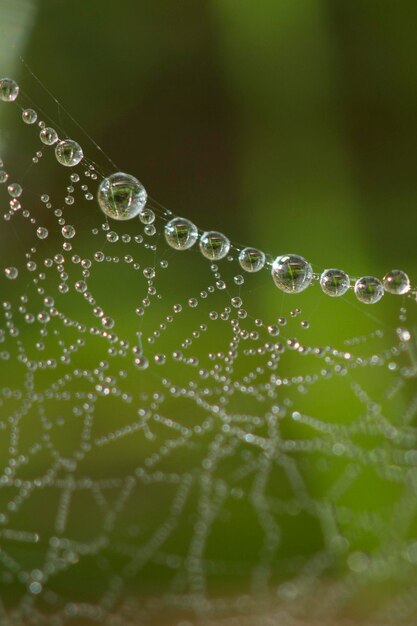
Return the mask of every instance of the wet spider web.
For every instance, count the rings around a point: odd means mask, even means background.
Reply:
[[[233,245],[227,258],[213,264],[195,248],[181,252],[167,246],[163,225],[173,216],[151,199],[141,217],[127,222],[106,221],[95,200],[98,182],[110,172],[86,157],[75,169],[56,164],[53,148],[39,142],[39,121],[46,117],[38,110],[38,120],[29,126],[20,121],[4,149],[1,191],[0,446],[0,617],[3,624],[189,624],[201,620],[208,624],[233,614],[234,624],[246,623],[247,615],[256,614],[255,623],[342,623],[413,624],[417,613],[417,478],[416,423],[417,408],[416,293],[385,297],[373,307],[357,303],[351,291],[341,298],[326,298],[316,282],[302,294],[286,295],[274,287],[269,270],[245,274],[236,262],[240,247]],[[19,118],[29,96],[21,93],[16,103],[8,104],[11,117]]]

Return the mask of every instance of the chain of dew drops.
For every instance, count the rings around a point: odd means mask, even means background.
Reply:
[[[287,293],[301,293],[315,281],[319,281],[322,291],[330,297],[341,297],[352,287],[356,297],[363,304],[374,304],[382,298],[385,292],[396,295],[406,295],[415,299],[417,295],[417,289],[412,287],[408,276],[403,270],[395,269],[388,272],[381,280],[373,276],[364,276],[353,280],[345,271],[335,268],[326,269],[320,274],[316,274],[308,260],[297,254],[283,254],[271,261],[264,252],[252,247],[239,248],[238,261],[244,271],[253,273],[269,267],[274,284],[281,290]],[[148,194],[138,179],[120,171],[102,179],[99,185],[97,197],[98,203],[104,214],[112,219],[122,221],[129,220],[139,216],[143,223],[153,224],[154,211],[147,207]],[[209,260],[218,261],[228,256],[232,245],[230,240],[223,233],[216,231],[199,231],[196,225],[186,218],[174,217],[165,224],[164,234],[168,245],[177,250],[185,250],[191,248],[198,240],[201,253]],[[60,139],[56,130],[46,126],[44,122],[39,122],[41,142],[45,145],[54,147],[56,159],[64,167],[74,167],[84,160],[84,154],[80,145],[72,139]],[[0,81],[0,100],[10,103],[18,99],[20,88],[15,80],[3,77]],[[22,208],[18,199],[22,192],[22,187],[17,183],[12,183],[7,186],[11,198],[10,205],[13,212]],[[37,120],[37,112],[30,108],[22,109],[22,119],[27,124],[34,124]],[[75,228],[69,224],[62,227],[62,235],[67,239],[71,239],[75,234]],[[4,269],[6,277],[12,280],[18,277],[18,269],[12,266]],[[48,236],[47,228],[39,227],[36,234],[41,240]],[[0,169],[0,183],[7,183],[9,173]],[[173,215],[164,210],[164,216]],[[90,192],[88,200],[94,199]],[[66,201],[70,203],[72,198],[68,197]]]

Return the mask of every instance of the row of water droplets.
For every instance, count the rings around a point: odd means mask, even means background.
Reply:
[[[365,276],[352,280],[345,271],[335,268],[326,269],[320,274],[316,274],[308,260],[297,254],[283,254],[272,260],[268,259],[265,253],[255,248],[246,247],[239,250],[238,261],[244,272],[255,273],[267,267],[276,286],[285,293],[300,293],[312,284],[314,280],[318,280],[322,290],[326,295],[333,297],[343,296],[352,286],[358,300],[366,304],[373,304],[379,301],[386,292],[397,295],[415,294],[407,274],[401,270],[395,269],[388,272],[381,280],[373,276]],[[133,176],[120,171],[102,179],[99,185],[97,197],[98,203],[104,214],[112,219],[120,221],[130,220],[139,216],[142,222],[151,226],[155,218],[153,210],[147,207],[148,196],[144,186]],[[232,246],[231,242],[223,233],[216,231],[200,231],[194,223],[183,217],[174,217],[165,223],[164,234],[168,245],[174,249],[182,251],[192,248],[198,241],[200,250],[204,257],[212,261],[218,261],[228,256]],[[70,139],[60,139],[55,129],[46,126],[44,122],[39,122],[41,142],[45,145],[54,147],[56,159],[62,165],[73,168],[84,160],[83,150],[78,143]],[[19,85],[11,78],[2,78],[0,82],[0,99],[6,102],[14,102],[19,96]],[[20,208],[19,198],[23,188],[17,183],[11,183],[8,187],[12,209],[16,210]],[[22,119],[27,124],[34,124],[38,120],[35,109],[27,108],[22,111]],[[61,233],[66,240],[75,237],[74,226],[63,224]],[[4,270],[7,277],[12,280],[19,275],[16,267],[9,267]],[[46,227],[38,227],[37,235],[41,240],[49,236]],[[0,171],[0,183],[6,183],[9,177],[5,171]],[[119,237],[112,231],[107,234],[110,242],[112,236]],[[69,195],[65,200],[69,205],[74,199]],[[92,200],[93,196],[89,193],[87,199]],[[164,210],[164,218],[170,213]],[[74,180],[79,175],[73,174]]]

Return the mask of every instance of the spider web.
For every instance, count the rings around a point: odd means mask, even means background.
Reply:
[[[286,295],[275,289],[268,271],[245,275],[237,261],[239,246],[233,246],[227,258],[213,265],[194,248],[181,252],[170,249],[162,233],[170,213],[151,200],[141,221],[105,222],[95,200],[97,184],[106,172],[87,158],[76,168],[64,168],[54,161],[53,149],[39,143],[39,126],[19,124],[7,144],[3,167],[9,179],[0,186],[1,209],[0,436],[0,615],[3,624],[169,624],[212,623],[335,624],[340,623],[413,624],[417,613],[417,454],[416,450],[417,376],[415,290],[406,296],[387,296],[372,308],[357,302],[351,292],[339,299],[326,298],[316,283],[300,295]],[[6,187],[16,181],[24,187],[21,197],[11,199]],[[17,120],[25,96],[9,108]],[[67,239],[61,228],[72,225],[76,235]]]

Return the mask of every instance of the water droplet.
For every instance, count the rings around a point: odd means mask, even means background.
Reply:
[[[114,231],[109,231],[106,236],[107,240],[112,243],[114,243],[118,241],[119,237],[119,235]]]
[[[298,293],[306,289],[311,283],[313,276],[313,271],[311,265],[301,256],[293,254],[287,254],[276,258],[273,264],[271,273],[275,284],[278,288],[287,293]]]
[[[80,145],[76,142],[67,138],[66,140],[59,141],[55,148],[55,155],[58,162],[62,165],[68,167],[73,167],[77,165],[82,161],[83,157],[83,151]]]
[[[411,287],[409,278],[407,274],[401,270],[392,270],[386,274],[383,279],[383,285],[386,292],[397,295],[401,295],[405,294],[409,292]]]
[[[324,293],[332,297],[336,297],[344,295],[349,288],[350,284],[349,276],[342,270],[336,269],[325,269],[321,275],[320,282],[321,287]]]
[[[147,208],[144,208],[139,215],[139,217],[140,221],[144,224],[152,224],[155,220],[155,214],[151,209]]]
[[[33,124],[35,123],[37,119],[37,115],[36,111],[30,108],[26,109],[22,112],[22,117],[23,121],[27,124]]]
[[[15,267],[12,266],[5,268],[4,272],[5,272],[6,277],[12,280],[16,279],[18,275],[18,269]]]
[[[357,280],[354,287],[355,294],[358,300],[364,303],[369,304],[373,304],[379,301],[382,297],[384,293],[384,289],[382,284],[377,278],[370,276],[366,276]]]
[[[62,234],[66,239],[70,239],[74,237],[76,233],[74,226],[70,225],[64,225],[61,230]]]
[[[2,170],[0,172],[0,183],[4,183],[8,181],[9,175],[6,171]]]
[[[87,290],[87,285],[85,282],[85,281],[80,280],[75,283],[75,290],[81,293],[85,293]]]
[[[242,268],[243,269],[248,272],[255,272],[259,271],[264,267],[266,259],[264,253],[254,248],[247,247],[241,250],[239,257],[239,262]]]
[[[47,238],[49,233],[48,232],[47,228],[43,227],[38,227],[36,233],[39,239],[43,239]]]
[[[146,203],[147,197],[146,191],[141,183],[134,177],[128,174],[122,172],[118,172],[102,180],[99,186],[97,198],[101,210],[108,216],[117,220],[127,220],[136,217],[144,208]]]
[[[7,102],[11,102],[15,101],[19,94],[19,87],[17,83],[13,79],[7,78],[2,78],[0,81],[0,100]]]
[[[40,138],[42,142],[46,145],[51,145],[55,144],[58,140],[58,135],[54,128],[47,127],[43,128],[40,132]]]
[[[230,249],[230,242],[228,238],[220,232],[214,231],[203,232],[201,236],[199,245],[203,256],[211,260],[218,260],[224,258],[228,253]]]
[[[187,219],[179,217],[176,217],[168,222],[165,226],[164,232],[167,243],[173,248],[179,250],[185,250],[191,248],[196,242],[198,238],[198,229],[192,222]]]
[[[13,198],[19,198],[22,193],[22,188],[20,184],[16,183],[12,183],[7,187],[9,195]]]

